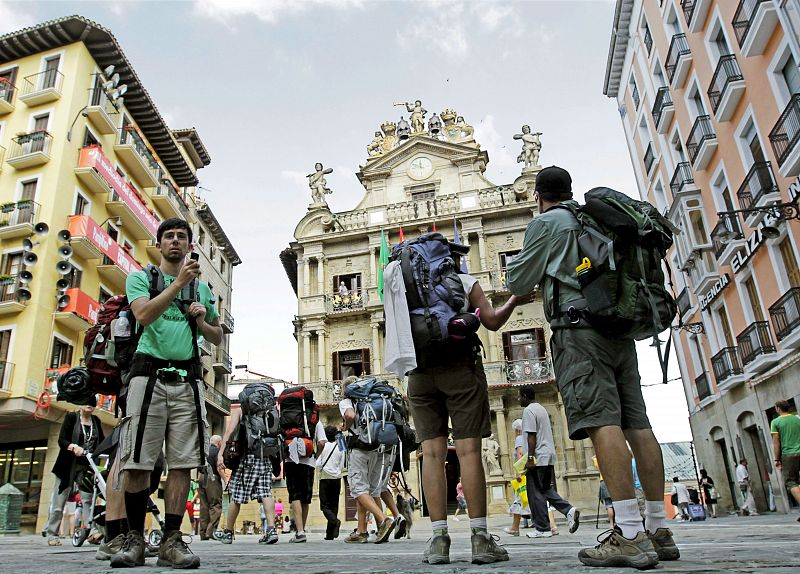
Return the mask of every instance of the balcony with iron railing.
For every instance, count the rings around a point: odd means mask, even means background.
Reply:
[[[176,217],[184,219],[190,219],[190,214],[189,209],[185,201],[170,180],[163,179],[155,189],[151,197],[154,204],[159,209],[168,217]]]
[[[132,124],[120,129],[118,143],[114,146],[114,150],[119,158],[142,187],[148,188],[158,186],[159,171],[158,164],[138,130]]]
[[[767,44],[778,21],[776,3],[771,0],[740,0],[732,21],[732,25],[742,54],[746,57],[756,56],[764,53]]]
[[[0,392],[10,392],[13,379],[13,373],[15,365],[14,363],[7,361],[0,361]]]
[[[742,333],[737,336],[737,342],[742,363],[745,366],[753,362],[761,355],[772,353],[776,351],[772,338],[768,321],[757,321],[750,324]]]
[[[780,192],[770,161],[754,163],[737,192],[738,201],[741,208],[747,210],[758,207],[762,207],[780,198]],[[753,226],[761,221],[766,216],[763,212],[746,213],[745,220],[748,225]]]
[[[787,177],[800,175],[800,146],[797,145],[800,140],[800,93],[794,93],[769,135],[769,139],[778,163],[781,174]]]
[[[637,85],[633,82],[632,87],[631,96],[634,103],[635,110],[639,110],[640,101],[640,97]]]
[[[787,346],[786,341],[790,338],[796,341],[800,341],[800,304],[800,287],[792,287],[785,293],[769,308],[769,312],[777,340]]]
[[[690,310],[692,306],[689,292],[688,287],[684,287],[678,296],[676,302],[678,309],[680,318],[683,318]]]
[[[745,85],[741,70],[734,54],[728,54],[720,57],[708,91],[709,98],[713,112],[718,122],[727,121],[731,118],[745,90]]]
[[[86,114],[98,132],[107,135],[114,133],[118,122],[119,112],[116,107],[112,102],[106,90],[101,87],[97,87],[89,90],[90,101],[86,109]]]
[[[22,88],[22,92],[18,98],[30,107],[36,106],[54,101],[61,98],[64,75],[56,69],[51,69],[35,74],[27,76],[23,79]]]
[[[664,86],[658,89],[652,110],[653,119],[658,133],[666,133],[670,122],[674,114],[674,104],[671,97],[669,87]]]
[[[221,347],[217,347],[215,356],[212,364],[215,371],[227,374],[232,373],[232,359],[226,350]]]
[[[680,162],[677,165],[670,183],[670,187],[673,197],[679,196],[682,192],[691,191],[696,191],[693,173],[689,162]]]
[[[326,311],[330,314],[338,314],[364,310],[368,295],[366,289],[355,289],[353,290],[344,290],[331,294],[325,295],[326,303]]]
[[[741,241],[744,237],[739,214],[736,213],[732,214],[718,214],[720,218],[710,235],[716,259],[722,265],[729,263],[729,259],[741,244]]]
[[[7,159],[7,163],[17,169],[25,169],[42,165],[49,162],[53,137],[46,131],[40,130],[20,135],[12,139]]]
[[[6,202],[0,204],[0,239],[10,239],[29,236],[33,233],[35,224],[40,216],[41,206],[37,203],[28,199],[24,199],[16,202]]]
[[[223,309],[221,317],[221,325],[224,333],[229,334],[234,332],[234,318],[228,309]]]
[[[505,361],[505,373],[508,384],[515,385],[529,384],[533,383],[546,381],[552,378],[553,375],[550,360],[545,357],[534,359],[529,359],[510,361]]]
[[[680,4],[686,20],[687,26],[690,32],[697,32],[702,30],[708,12],[713,0],[681,0]]]
[[[14,101],[14,97],[17,91],[16,86],[11,81],[4,77],[0,77],[0,116],[10,113],[15,109]]]
[[[717,384],[720,385],[725,381],[732,378],[737,375],[741,375],[743,371],[737,348],[736,346],[722,348],[716,355],[711,358],[712,366]]]
[[[17,313],[25,309],[27,300],[31,297],[22,296],[18,290],[24,286],[18,275],[0,275],[0,315],[9,315]]]
[[[198,346],[201,353],[201,355],[212,356],[213,354],[213,347],[212,343],[203,337]]]
[[[702,373],[702,374],[695,378],[695,386],[698,398],[701,401],[711,396],[711,390],[709,382],[706,373]]]
[[[652,35],[649,27],[645,27],[644,38],[644,44],[646,48],[648,56],[651,55],[653,42]]]
[[[670,84],[677,88],[681,88],[691,66],[692,56],[686,37],[685,33],[674,34],[671,41],[666,60],[665,67]]]
[[[655,162],[655,154],[653,144],[652,142],[649,142],[646,149],[644,156],[644,160],[645,173],[649,176],[651,173],[652,168]]]
[[[686,142],[686,147],[692,167],[696,170],[701,170],[705,169],[717,147],[717,137],[712,125],[709,115],[701,115],[696,118],[692,129]]]
[[[210,405],[225,416],[230,415],[231,400],[225,395],[212,386],[207,384],[205,384],[204,395],[206,403]]]

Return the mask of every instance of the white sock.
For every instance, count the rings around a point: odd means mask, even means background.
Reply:
[[[477,531],[488,531],[488,526],[487,519],[485,516],[478,518],[470,518],[470,527],[473,533]]]
[[[629,540],[635,538],[638,533],[644,531],[644,527],[642,523],[642,518],[640,514],[637,499],[631,499],[613,502],[613,506],[615,513],[615,523],[622,531],[622,535]]]
[[[447,520],[442,520],[440,521],[432,521],[431,524],[432,530],[434,534],[448,534],[448,527]]]
[[[645,529],[653,534],[658,528],[669,528],[666,519],[665,505],[664,501],[645,501]]]
[[[299,530],[298,532],[297,530],[297,535],[303,535],[305,534],[305,530]]]

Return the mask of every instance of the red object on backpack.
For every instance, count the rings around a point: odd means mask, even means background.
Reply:
[[[313,392],[305,387],[300,386],[286,388],[279,396],[277,400],[280,410],[279,424],[287,445],[295,438],[302,438],[306,444],[306,452],[308,457],[314,452],[314,432],[319,419],[319,408],[314,399]]]
[[[84,338],[84,358],[86,367],[91,376],[91,385],[98,393],[108,395],[117,395],[122,387],[122,371],[127,370],[130,366],[129,362],[132,357],[135,346],[134,335],[130,338],[134,344],[126,360],[123,348],[117,348],[112,339],[112,322],[118,318],[121,312],[126,311],[133,330],[133,316],[126,295],[117,295],[106,300],[99,312],[96,323],[86,331]]]

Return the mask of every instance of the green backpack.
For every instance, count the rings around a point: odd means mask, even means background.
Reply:
[[[657,335],[670,327],[677,313],[677,306],[674,298],[666,286],[664,268],[670,270],[664,257],[673,243],[673,233],[679,230],[650,203],[637,200],[609,188],[599,187],[586,192],[584,206],[564,202],[557,207],[567,209],[574,214],[581,228],[578,239],[582,263],[575,271],[588,307],[580,313],[597,331],[610,338],[639,340],[653,337],[661,358],[661,350]],[[662,368],[666,371],[666,364],[662,360]]]

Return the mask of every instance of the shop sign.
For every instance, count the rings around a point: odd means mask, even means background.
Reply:
[[[699,304],[702,311],[704,311],[720,294],[730,283],[730,277],[727,273],[718,279],[707,292],[706,294],[699,297]]]

